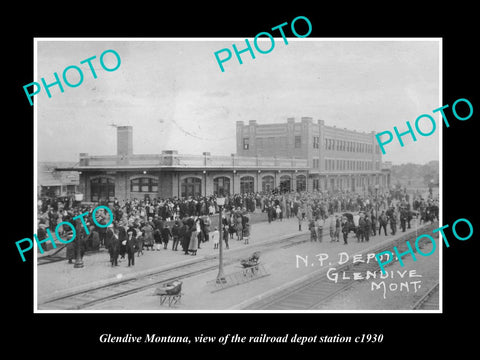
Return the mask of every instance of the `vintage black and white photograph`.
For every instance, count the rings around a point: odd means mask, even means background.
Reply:
[[[272,32],[273,37],[237,38],[35,38],[35,81],[26,100],[34,102],[35,130],[35,224],[39,245],[34,247],[34,312],[335,312],[442,312],[442,241],[437,230],[441,225],[442,120],[442,84],[442,38],[301,38],[290,34],[286,39]],[[465,116],[466,104],[458,103],[458,116]]]

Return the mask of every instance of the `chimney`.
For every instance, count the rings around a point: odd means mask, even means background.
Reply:
[[[132,126],[117,126],[117,155],[121,156],[122,155],[133,155],[133,130]]]

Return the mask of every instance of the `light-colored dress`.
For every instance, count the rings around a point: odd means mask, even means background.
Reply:
[[[195,251],[198,249],[198,232],[196,231],[192,231],[190,241],[188,250]]]

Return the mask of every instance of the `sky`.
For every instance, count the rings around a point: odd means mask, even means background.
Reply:
[[[257,124],[282,123],[290,116],[298,121],[305,116],[324,120],[326,125],[366,132],[392,131],[395,125],[401,132],[407,129],[406,120],[414,126],[416,117],[427,113],[437,120],[437,130],[429,137],[417,136],[416,143],[405,135],[403,148],[396,140],[387,145],[383,160],[397,164],[411,162],[420,164],[439,159],[440,115],[431,112],[440,106],[440,42],[435,39],[393,41],[384,39],[358,41],[314,38],[288,38],[288,46],[280,36],[269,54],[261,54],[254,49],[255,59],[247,52],[242,54],[243,65],[234,56],[223,64],[226,72],[221,72],[214,55],[216,51],[236,45],[240,50],[245,48],[245,38],[189,40],[181,39],[131,39],[113,40],[37,39],[37,67],[34,82],[44,78],[47,84],[54,81],[54,71],[61,77],[66,66],[75,65],[82,69],[84,80],[77,88],[64,85],[63,94],[56,85],[50,88],[51,98],[42,90],[34,99],[37,115],[37,161],[78,161],[80,152],[95,155],[112,155],[116,153],[116,126],[133,125],[133,150],[135,154],[152,154],[167,150],[177,150],[182,154],[200,154],[207,151],[215,155],[228,155],[236,152],[235,121],[257,120]],[[116,50],[122,60],[118,70],[109,72],[102,69],[99,60],[101,54],[108,49]],[[79,62],[96,55],[92,62],[98,78],[94,79],[88,65]],[[104,59],[106,66],[112,68],[117,64],[112,53],[106,53]],[[75,70],[68,70],[67,77],[72,84],[80,81]],[[266,38],[258,43],[262,49],[270,48],[270,40]],[[426,122],[419,125],[425,133],[432,127]]]

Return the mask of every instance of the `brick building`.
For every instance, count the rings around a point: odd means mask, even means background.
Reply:
[[[250,120],[248,124],[238,120],[236,130],[237,154],[243,156],[258,156],[296,158],[306,160],[308,165],[308,177],[307,186],[308,190],[340,189],[361,192],[372,191],[377,184],[379,188],[390,187],[390,176],[388,170],[383,169],[381,152],[375,138],[375,132],[366,133],[326,126],[323,120],[313,121],[312,117],[302,117],[300,122],[295,122],[295,118],[288,118],[286,123],[274,124],[259,124],[254,120]],[[289,189],[297,189],[296,178],[285,174],[280,177],[279,187]]]
[[[389,174],[381,171],[381,156],[374,142],[374,135],[326,127],[321,120],[315,124],[311,118],[302,118],[301,123],[295,123],[294,119],[288,119],[286,124],[257,125],[253,120],[247,125],[237,121],[237,153],[229,156],[215,156],[205,151],[202,155],[181,155],[175,150],[165,150],[160,154],[133,154],[132,126],[117,126],[117,155],[93,156],[81,152],[79,163],[71,167],[59,168],[58,170],[80,172],[79,191],[84,194],[84,200],[93,202],[116,199],[185,197],[189,196],[268,191],[276,188],[299,191],[317,189],[347,189],[367,191],[377,184],[381,187],[388,186]]]
[[[80,171],[79,189],[84,195],[84,200],[93,202],[116,199],[186,197],[190,196],[265,191],[273,190],[279,184],[279,174],[287,174],[308,177],[308,168],[307,161],[303,159],[260,157],[246,157],[233,154],[229,156],[215,156],[205,151],[202,155],[190,155],[180,154],[174,150],[165,150],[160,154],[133,154],[132,134],[133,130],[131,126],[118,126],[117,131],[117,155],[91,156],[86,153],[80,153],[79,163],[72,167],[57,169],[65,171]]]

